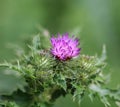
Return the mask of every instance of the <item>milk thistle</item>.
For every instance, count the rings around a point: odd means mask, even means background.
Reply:
[[[107,88],[106,83],[106,77],[103,72],[106,65],[106,50],[104,45],[102,53],[101,57],[100,57],[96,55],[92,56],[81,54],[80,53],[81,48],[79,46],[79,41],[78,39],[74,37],[70,37],[68,33],[66,33],[62,35],[58,34],[57,37],[52,36],[54,37],[47,36],[43,33],[40,35],[38,35],[34,37],[32,42],[29,46],[29,52],[27,49],[27,53],[21,54],[17,59],[10,63],[5,61],[6,62],[0,63],[0,67],[4,68],[5,70],[0,76],[2,75],[6,77],[5,78],[0,78],[0,83],[6,84],[5,87],[0,87],[0,107],[51,107],[53,106],[55,101],[61,96],[65,96],[69,94],[71,94],[73,101],[76,100],[80,105],[80,103],[85,95],[87,95],[91,100],[92,102],[93,100],[97,96],[100,100],[105,106],[106,107],[110,107],[109,99],[111,98],[116,104],[119,107],[120,97],[120,89],[113,89]],[[74,58],[76,57],[77,58],[73,60],[69,60]],[[50,45],[51,43],[51,47],[50,49]],[[11,84],[12,82],[12,85],[8,85]],[[50,56],[52,55],[53,57]],[[7,75],[9,74],[10,76]]]

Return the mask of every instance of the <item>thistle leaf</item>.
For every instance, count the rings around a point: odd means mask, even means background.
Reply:
[[[19,89],[20,90],[24,92],[25,92],[25,88],[23,87],[27,86],[27,83],[26,83],[24,78],[19,74],[19,72],[8,70],[4,71],[5,72],[1,71],[0,74],[0,95],[7,95],[11,94],[15,91]]]

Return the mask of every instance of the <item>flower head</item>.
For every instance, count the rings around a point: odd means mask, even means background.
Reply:
[[[72,38],[74,37],[70,38],[68,33],[66,33],[61,36],[59,33],[58,37],[52,37],[51,40],[52,47],[51,50],[51,54],[56,58],[60,60],[64,60],[63,61],[70,59],[79,55],[80,53],[80,48],[78,48],[79,42],[80,41],[76,38]]]

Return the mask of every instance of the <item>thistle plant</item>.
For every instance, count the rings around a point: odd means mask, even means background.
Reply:
[[[120,91],[119,89],[115,90],[110,89],[106,87],[106,81],[105,76],[103,71],[106,65],[106,50],[104,45],[101,57],[96,56],[98,55],[93,56],[89,56],[87,55],[81,54],[81,48],[79,39],[75,38],[74,36],[70,37],[71,36],[67,33],[66,33],[62,35],[58,34],[55,38],[55,36],[51,37],[51,38],[47,36],[38,35],[33,38],[32,44],[28,46],[29,48],[29,52],[22,54],[15,60],[10,63],[6,62],[0,64],[0,66],[9,71],[13,73],[17,73],[17,78],[21,79],[20,80],[17,85],[15,89],[10,92],[9,94],[1,93],[0,94],[0,107],[52,107],[57,98],[61,96],[66,96],[67,94],[71,94],[73,99],[73,101],[78,101],[79,105],[85,95],[87,94],[87,95],[91,100],[92,102],[95,97],[99,97],[100,101],[106,106],[104,107],[109,107],[110,105],[109,100],[110,98],[119,104],[120,100]]]

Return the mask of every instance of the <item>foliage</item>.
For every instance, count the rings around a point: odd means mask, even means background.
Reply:
[[[102,55],[103,56],[99,57],[96,55],[95,56],[81,55],[79,57],[66,61],[60,61],[52,57],[52,56],[49,51],[50,45],[49,41],[49,37],[44,36],[40,34],[33,38],[32,45],[28,46],[30,50],[27,54],[21,54],[18,59],[10,63],[6,62],[0,64],[0,66],[4,69],[8,71],[9,75],[13,75],[13,76],[9,81],[14,86],[9,86],[7,92],[5,92],[6,88],[6,86],[4,89],[4,86],[0,87],[0,103],[1,107],[51,107],[56,99],[67,94],[71,94],[73,96],[73,100],[77,100],[80,103],[85,94],[89,94],[88,95],[93,102],[93,98],[97,96],[106,107],[110,106],[109,99],[110,98],[111,98],[115,101],[119,102],[120,100],[120,90],[114,90],[106,88],[106,80],[104,75],[103,72],[106,65],[105,61],[106,59],[106,50],[104,45]],[[8,81],[2,81],[2,76],[1,74],[0,82],[6,83]],[[3,74],[4,76],[5,74],[5,70]]]

